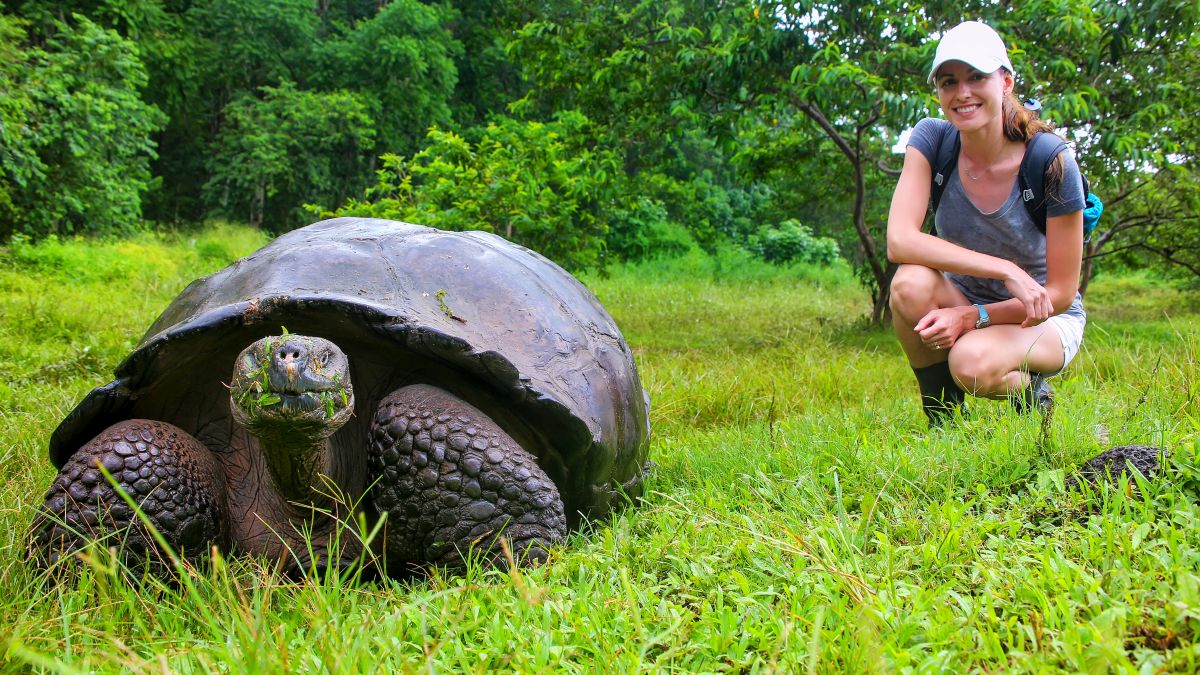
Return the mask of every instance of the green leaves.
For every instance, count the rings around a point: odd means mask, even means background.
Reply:
[[[301,91],[289,82],[279,87],[265,87],[260,90],[261,97],[243,96],[226,107],[227,124],[218,137],[207,165],[212,177],[205,186],[205,193],[211,202],[230,215],[245,219],[257,227],[269,217],[274,225],[299,222],[301,200],[314,198],[337,201],[361,189],[361,176],[365,171],[375,136],[373,121],[364,102],[354,93]]]
[[[502,117],[486,127],[475,143],[455,133],[434,128],[427,134],[428,147],[409,158],[385,154],[384,168],[377,173],[377,183],[368,190],[368,201],[351,201],[335,214],[398,219],[451,230],[488,230],[538,251],[572,270],[599,264],[608,223],[608,200],[620,165],[613,153],[591,141],[590,121],[579,112],[564,112],[548,123],[518,121]]]
[[[123,232],[136,225],[143,207],[158,221],[197,220],[215,213],[282,229],[303,223],[305,202],[337,206],[358,197],[380,168],[389,173],[366,196],[373,203],[393,198],[410,205],[392,211],[450,227],[492,227],[580,266],[610,254],[645,256],[652,245],[678,251],[689,238],[711,249],[724,237],[745,244],[754,233],[792,218],[837,238],[879,300],[888,275],[882,235],[893,177],[878,167],[897,164],[891,150],[902,131],[937,109],[924,78],[939,32],[965,18],[983,18],[1004,34],[1018,75],[1018,94],[1041,98],[1045,116],[1064,129],[1096,191],[1109,199],[1112,228],[1097,249],[1177,250],[1200,220],[1190,209],[1171,219],[1134,194],[1152,175],[1180,166],[1194,172],[1200,136],[1190,112],[1200,108],[1200,7],[1188,0],[1043,0],[995,5],[893,0],[872,3],[697,0],[642,0],[473,3],[466,0],[316,3],[306,0],[115,0],[27,1],[18,10],[30,23],[0,17],[0,239],[13,232]],[[531,136],[538,123],[553,128],[561,111],[576,111],[588,120],[544,141]],[[1194,183],[1172,177],[1170,203],[1186,207]],[[1167,248],[1152,243],[1159,225],[1176,229]],[[567,239],[543,233],[580,231]]]
[[[0,122],[0,239],[16,231],[37,235],[52,233],[129,233],[139,225],[142,194],[153,184],[148,164],[155,155],[152,135],[166,120],[159,110],[141,100],[140,91],[148,81],[134,44],[76,14],[71,23],[55,22],[56,32],[39,48],[21,32],[22,24],[0,16],[0,51],[8,55],[0,63]]]
[[[461,47],[448,28],[453,14],[444,5],[427,5],[415,0],[396,0],[379,6],[377,13],[341,30],[330,38],[319,40],[311,47],[316,63],[306,78],[322,90],[352,91],[366,103],[379,136],[374,147],[381,152],[410,152],[419,147],[426,130],[433,126],[448,126],[451,120],[449,103],[458,77],[454,60]]]
[[[1108,251],[1124,251],[1125,262],[1132,262],[1129,251],[1140,251],[1139,265],[1152,260],[1197,274],[1200,268],[1189,241],[1200,240],[1200,214],[1195,207],[1200,186],[1194,175],[1200,155],[1193,112],[1200,107],[1200,68],[1199,6],[1190,2],[1148,0],[1130,3],[1106,2],[1071,4],[1060,10],[1057,3],[1034,2],[1000,18],[1022,47],[1021,57],[1013,63],[1020,74],[1019,86],[1043,100],[1043,116],[1055,122],[1076,145],[1076,154],[1096,193],[1104,196],[1110,207],[1087,254],[1101,257]],[[1173,170],[1183,166],[1184,176]]]

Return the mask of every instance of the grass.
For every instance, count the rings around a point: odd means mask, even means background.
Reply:
[[[890,333],[863,325],[866,299],[845,269],[770,268],[729,253],[616,268],[606,277],[585,276],[632,344],[652,403],[654,470],[644,505],[578,532],[541,567],[509,574],[473,567],[406,582],[354,583],[336,578],[297,584],[281,579],[259,560],[221,559],[173,587],[148,579],[134,586],[121,581],[103,550],[68,584],[51,584],[24,564],[25,530],[54,472],[45,457],[48,435],[84,392],[104,382],[156,315],[188,281],[260,244],[256,233],[227,227],[195,234],[111,242],[18,243],[0,254],[0,575],[0,667],[7,670],[204,672],[540,671],[981,671],[1194,672],[1200,668],[1200,487],[1196,297],[1141,277],[1098,279],[1089,294],[1090,322],[1083,352],[1056,385],[1060,409],[1049,432],[997,402],[974,401],[969,420],[944,432],[925,433],[910,370]],[[1133,488],[1069,494],[1061,486],[1074,467],[1106,446],[1137,443],[1171,447],[1174,465],[1166,480]]]

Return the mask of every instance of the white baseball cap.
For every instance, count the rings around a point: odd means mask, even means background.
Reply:
[[[928,81],[932,83],[938,68],[947,61],[961,61],[983,73],[991,73],[1001,67],[1006,68],[1011,74],[1015,72],[1008,57],[1006,47],[1001,37],[989,26],[979,21],[968,21],[959,24],[944,34],[937,47],[934,60],[928,76]]]

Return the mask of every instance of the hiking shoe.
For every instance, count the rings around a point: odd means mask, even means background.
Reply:
[[[966,412],[964,403],[965,393],[953,379],[947,362],[941,362],[932,365],[913,369],[916,376],[921,394],[922,409],[927,417],[930,428],[941,427],[954,418],[955,411],[959,410],[961,415],[965,416]]]
[[[1051,413],[1054,405],[1052,389],[1045,374],[1030,371],[1030,381],[1026,388],[1019,393],[1010,396],[1010,403],[1019,413],[1026,413],[1036,409],[1040,414],[1047,415]]]

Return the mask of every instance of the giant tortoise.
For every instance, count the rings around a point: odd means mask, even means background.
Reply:
[[[292,572],[353,563],[369,556],[392,574],[427,564],[458,565],[470,554],[498,562],[501,537],[517,560],[538,561],[582,519],[601,518],[641,493],[649,440],[648,406],[630,350],[609,314],[583,285],[547,258],[489,233],[444,231],[379,219],[336,218],[286,233],[253,254],[188,286],[157,319],[108,384],[93,390],[67,415],[50,439],[50,458],[59,471],[33,524],[33,554],[50,563],[105,531],[115,536],[128,561],[157,551],[153,536],[112,482],[132,499],[169,545],[185,554],[207,553],[213,546],[268,557]],[[369,551],[342,525],[359,521],[383,516],[382,532]]]

